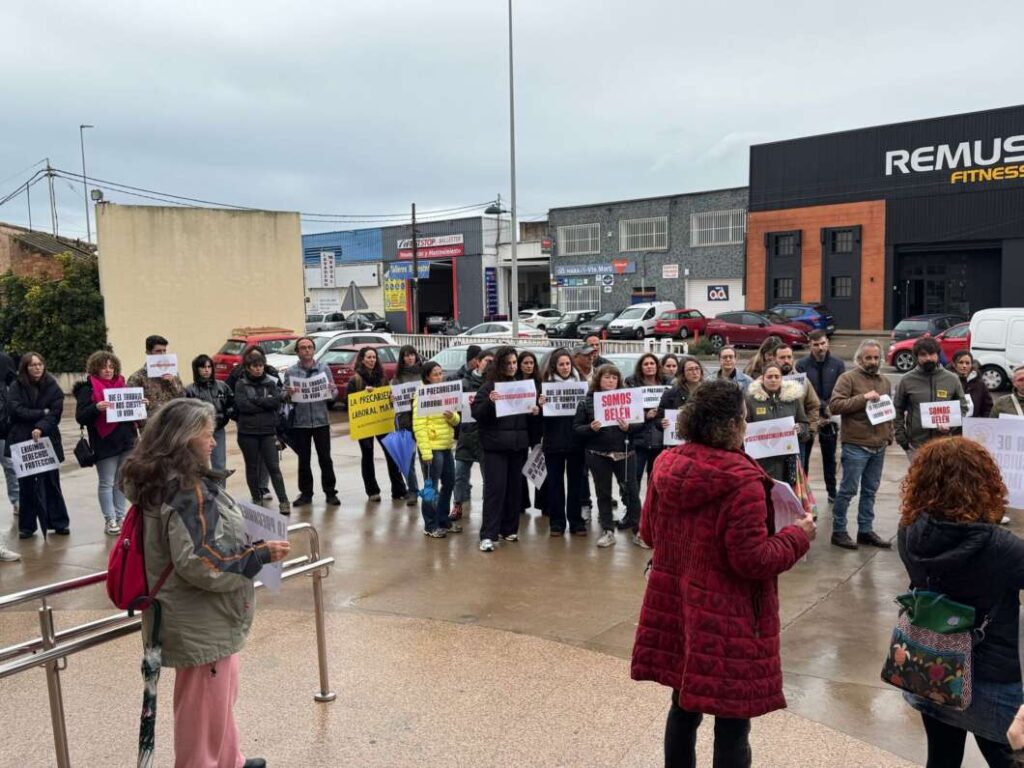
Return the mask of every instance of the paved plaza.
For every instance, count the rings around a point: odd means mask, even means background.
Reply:
[[[596,549],[596,536],[549,538],[545,519],[534,510],[522,520],[521,539],[487,555],[476,550],[482,487],[477,471],[465,533],[438,540],[425,538],[418,510],[388,499],[383,459],[377,465],[386,500],[367,504],[359,473],[359,454],[342,415],[335,412],[333,453],[343,502],[339,510],[326,510],[321,496],[291,519],[311,522],[320,530],[324,553],[338,560],[325,584],[331,684],[339,699],[327,705],[313,702],[317,673],[311,594],[306,578],[288,581],[277,598],[261,591],[254,632],[245,651],[239,719],[247,754],[266,756],[271,766],[658,766],[669,690],[629,680],[628,662],[644,584],[642,572],[649,555],[622,536],[611,550]],[[923,763],[924,737],[919,721],[897,692],[879,682],[879,671],[895,612],[892,597],[907,586],[896,551],[843,551],[828,545],[829,513],[823,508],[811,554],[780,580],[783,662],[789,709],[754,721],[755,764],[775,766],[903,766]],[[110,766],[132,764],[141,696],[137,635],[70,658],[63,678],[73,765]],[[66,463],[61,476],[72,517],[71,537],[18,541],[13,526],[6,531],[24,561],[0,566],[0,594],[102,570],[112,538],[104,536],[95,494],[96,472]],[[34,671],[0,682],[0,766],[53,765],[44,673]],[[888,455],[876,526],[883,537],[896,536],[898,483],[906,469],[906,458],[895,448]],[[56,600],[58,629],[113,613],[101,587]],[[161,680],[157,765],[170,765],[172,669]],[[0,619],[0,646],[38,635],[34,605]],[[295,496],[296,457],[285,453],[285,478]],[[824,501],[819,455],[812,460],[812,484]],[[709,726],[701,732],[702,764],[710,765]],[[246,497],[240,471],[228,481],[230,491]],[[984,765],[972,742],[964,766]],[[232,433],[229,465],[242,466]],[[66,419],[66,444],[78,432]]]

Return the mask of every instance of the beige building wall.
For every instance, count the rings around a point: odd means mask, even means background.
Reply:
[[[190,360],[199,353],[215,354],[235,327],[278,326],[301,333],[304,325],[304,304],[300,221],[298,213],[117,205],[105,203],[96,206],[100,287],[104,298],[109,340],[128,374],[144,364],[144,337],[160,333],[171,341],[169,350],[178,355],[182,380],[191,382]]]

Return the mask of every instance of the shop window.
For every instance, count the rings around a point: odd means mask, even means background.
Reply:
[[[691,214],[690,227],[690,247],[742,244],[745,238],[746,211],[741,209],[736,210],[712,211]]]
[[[794,278],[775,278],[773,282],[773,297],[776,302],[789,301],[794,299]]]
[[[558,227],[557,247],[560,255],[568,256],[600,254],[601,250],[600,236],[602,226],[598,223],[589,224],[562,226]]]
[[[830,296],[837,299],[846,298],[852,298],[853,294],[853,278],[849,276],[831,276],[831,283]]]

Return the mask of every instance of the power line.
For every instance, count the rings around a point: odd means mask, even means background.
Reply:
[[[45,158],[38,161],[18,172],[9,176],[0,179],[0,184],[5,183],[10,180],[18,177],[38,166],[46,162]]]

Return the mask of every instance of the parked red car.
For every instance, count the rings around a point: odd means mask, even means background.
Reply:
[[[297,334],[287,330],[259,333],[246,333],[243,328],[235,331],[218,352],[212,356],[214,364],[214,375],[217,380],[225,380],[236,365],[242,362],[242,355],[245,350],[252,345],[256,345],[267,355],[277,352],[289,342],[297,338]]]
[[[952,361],[953,356],[957,351],[970,349],[970,322],[964,322],[953,326],[935,336],[936,340],[939,344],[944,364]],[[888,364],[903,373],[910,371],[916,366],[912,351],[916,338],[910,338],[892,344],[887,351],[886,360]]]
[[[807,333],[812,329],[807,324],[795,322],[786,322],[784,318],[773,313],[758,313],[747,311],[721,313],[707,322],[706,332],[712,347],[717,350],[726,344],[742,347],[757,347],[768,337],[774,336],[796,348],[805,346],[808,342]]]
[[[355,372],[355,361],[360,348],[373,348],[377,353],[379,362],[383,367],[385,378],[390,379],[395,375],[399,359],[400,347],[392,345],[364,343],[332,347],[321,357],[320,362],[327,364],[331,371],[334,383],[338,390],[337,402],[345,404],[345,388]]]
[[[699,310],[692,309],[677,309],[664,312],[657,318],[653,331],[654,338],[663,338],[663,337],[684,339],[695,336],[705,336],[708,321]]]

